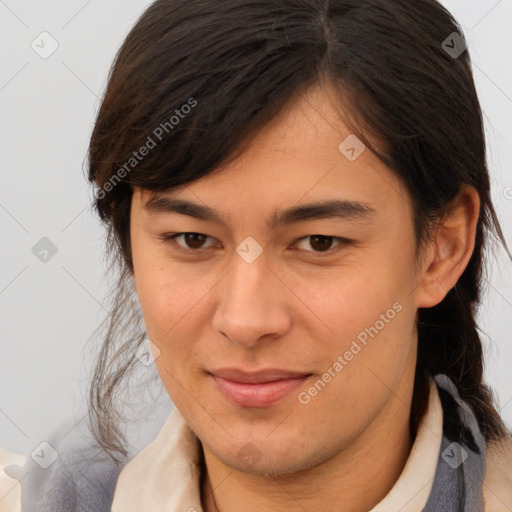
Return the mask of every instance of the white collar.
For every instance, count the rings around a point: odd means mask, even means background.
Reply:
[[[203,512],[200,495],[201,459],[201,451],[198,439],[188,426],[179,411],[174,407],[157,437],[124,466],[119,476],[115,490],[111,512],[153,512],[157,510],[165,510],[169,512]],[[420,422],[410,455],[399,478],[386,496],[369,512],[387,512],[400,510],[400,512],[420,512],[425,506],[433,484],[441,442],[443,413],[436,386],[430,377],[430,389],[427,409]]]

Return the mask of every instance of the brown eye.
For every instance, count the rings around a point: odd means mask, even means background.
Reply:
[[[210,247],[204,245],[205,241],[211,237],[200,233],[190,232],[185,232],[183,233],[177,233],[172,235],[168,234],[160,237],[164,242],[171,242],[176,246],[178,250],[186,252],[193,252]],[[181,243],[177,241],[181,239]]]
[[[303,248],[308,252],[315,253],[331,253],[342,247],[344,243],[348,243],[348,240],[342,239],[338,237],[321,235],[310,235],[299,240],[299,243],[303,243],[307,247]],[[333,249],[333,242],[337,242],[337,244]],[[311,247],[314,250],[310,250]]]
[[[186,244],[189,248],[196,249],[200,249],[207,237],[208,236],[197,233],[184,233],[183,236],[184,236],[184,240]]]
[[[311,239],[311,243],[310,241],[311,247],[312,247],[322,252],[330,249],[333,241],[333,237],[331,237],[320,235],[314,235],[310,237]]]

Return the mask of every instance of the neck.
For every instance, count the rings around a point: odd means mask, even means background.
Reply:
[[[240,503],[244,504],[244,512],[262,512],[283,509],[291,512],[308,510],[339,511],[342,502],[344,512],[357,512],[370,510],[386,496],[400,476],[412,448],[412,440],[410,430],[410,418],[412,395],[412,388],[409,394],[392,395],[385,407],[364,432],[347,447],[319,465],[290,475],[276,476],[244,473],[225,465],[203,445],[205,467],[204,468],[202,484],[203,509],[207,512],[234,512],[240,510]]]

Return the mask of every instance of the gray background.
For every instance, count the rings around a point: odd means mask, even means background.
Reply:
[[[89,208],[92,196],[84,177],[86,149],[110,64],[124,37],[149,2],[139,0],[21,2],[0,0],[0,43],[2,47],[0,83],[1,136],[0,145],[2,170],[0,189],[1,270],[0,275],[0,448],[29,454],[51,432],[66,420],[83,417],[84,395],[91,354],[85,343],[106,312],[102,302],[107,289],[104,279],[103,229]],[[512,48],[512,0],[444,0],[445,4],[462,24],[473,60],[475,78],[486,120],[493,197],[508,241],[512,240],[512,71],[510,52]],[[511,264],[500,250],[488,276],[489,286],[480,314],[487,360],[486,377],[496,391],[505,421],[512,427],[512,347],[509,334],[512,326]],[[39,261],[31,249],[44,237],[50,239],[58,251],[46,262]],[[45,60],[31,46],[34,39],[41,52],[51,49],[52,39],[39,35],[45,31],[59,44],[57,50]]]

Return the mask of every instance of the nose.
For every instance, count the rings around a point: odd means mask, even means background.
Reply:
[[[236,255],[234,259],[234,265],[217,288],[217,297],[218,303],[213,320],[213,327],[235,345],[250,348],[258,346],[264,342],[284,335],[291,325],[290,310],[290,292],[273,270],[268,267],[266,259],[261,256],[251,263],[248,263]]]

